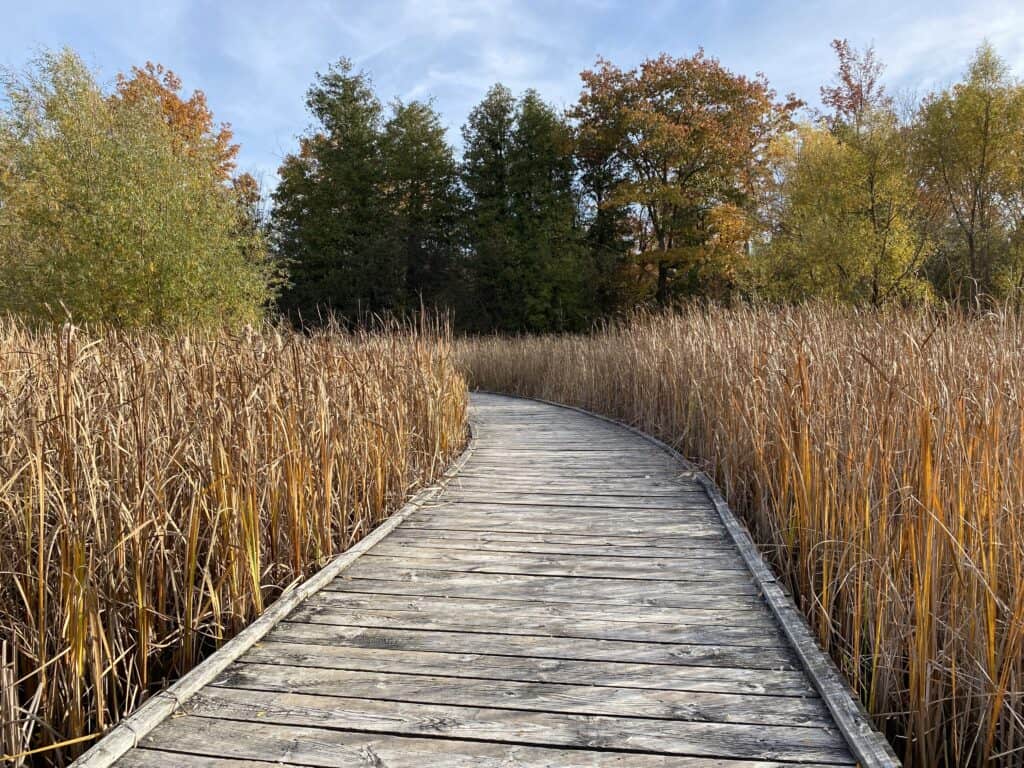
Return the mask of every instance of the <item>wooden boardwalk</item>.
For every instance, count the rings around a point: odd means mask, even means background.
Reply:
[[[409,516],[319,592],[308,599],[115,763],[119,767],[250,768],[273,765],[387,768],[691,767],[750,768],[791,765],[854,765],[854,754],[786,637],[707,493],[667,453],[630,431],[568,409],[491,395],[474,395],[475,451],[442,495]]]

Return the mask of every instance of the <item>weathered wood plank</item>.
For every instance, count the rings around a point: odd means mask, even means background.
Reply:
[[[687,551],[725,551],[735,555],[735,547],[723,536],[703,536],[696,539],[684,536],[623,536],[588,533],[563,534],[527,533],[511,531],[484,531],[449,529],[425,530],[409,525],[403,525],[392,534],[396,540],[427,538],[456,543],[469,542],[473,545],[490,542],[503,543],[532,543],[573,547],[570,552],[577,546],[622,548],[632,551],[650,551],[654,557],[666,554],[663,550]]]
[[[678,625],[593,619],[564,619],[553,617],[534,618],[517,611],[514,621],[509,621],[509,614],[462,611],[440,614],[364,609],[349,609],[310,599],[291,614],[289,621],[343,626],[448,631],[464,631],[533,636],[619,640],[642,642],[760,647],[772,642],[785,646],[778,629],[768,624],[740,624],[728,626],[695,624]]]
[[[590,476],[611,477],[644,477],[648,475],[663,475],[666,471],[665,465],[659,464],[633,463],[626,464],[620,461],[609,461],[599,464],[594,462],[576,461],[566,461],[559,471],[561,476],[568,474],[578,478],[585,478]],[[535,472],[538,477],[549,476],[549,471],[542,469],[547,465],[543,462],[511,462],[503,460],[496,460],[492,462],[481,462],[473,466],[497,473],[515,474]]]
[[[609,688],[582,684],[560,684],[490,680],[374,671],[370,672],[248,663],[231,665],[212,685],[219,687],[263,691],[295,692],[325,696],[482,708],[702,722],[806,726],[815,726],[827,720],[827,710],[818,697],[768,696],[648,689]]]
[[[640,473],[663,474],[671,470],[674,464],[662,457],[651,456],[630,458],[628,453],[617,455],[602,453],[592,457],[564,455],[558,456],[560,452],[552,451],[550,456],[533,456],[529,454],[494,454],[489,457],[481,457],[473,462],[475,468],[492,468],[498,473],[508,473],[519,470],[526,471],[550,472],[551,461],[556,461],[563,476],[574,469],[579,469],[592,473],[609,471],[613,473]]]
[[[620,544],[633,545],[636,538],[650,540],[652,529],[665,528],[665,537],[673,537],[664,543],[685,538],[690,542],[689,549],[709,541],[723,541],[713,523],[700,514],[691,514],[684,510],[679,511],[674,522],[666,523],[642,517],[631,517],[626,511],[594,510],[581,514],[574,520],[558,509],[547,516],[542,508],[524,508],[519,510],[497,506],[484,510],[468,510],[454,506],[444,510],[442,514],[430,514],[436,510],[425,511],[409,521],[407,530],[445,531],[452,530],[475,531],[492,534],[545,534],[542,528],[546,523],[552,530],[547,533],[558,535],[577,535],[581,529],[587,531],[586,535],[620,539]]]
[[[508,635],[483,633],[350,627],[296,622],[284,622],[267,637],[272,641],[417,651],[452,652],[575,660],[611,661],[650,664],[740,667],[752,670],[772,670],[797,669],[790,648],[767,641],[765,646],[757,647],[651,643],[611,640]]]
[[[631,510],[602,508],[578,509],[572,514],[562,507],[524,507],[496,505],[454,504],[443,508],[433,507],[421,510],[407,522],[417,528],[438,528],[447,524],[450,528],[465,529],[480,525],[498,532],[505,530],[533,532],[533,528],[548,524],[558,533],[576,530],[582,528],[595,534],[618,535],[637,535],[650,538],[653,531],[664,528],[667,535],[717,536],[720,532],[705,511],[681,508],[660,514],[644,511],[634,515]]]
[[[347,571],[345,577],[332,583],[329,588],[333,589],[351,579],[380,579],[417,582],[452,582],[504,589],[524,586],[551,594],[600,595],[609,599],[619,599],[631,601],[660,600],[662,605],[671,605],[665,601],[684,600],[696,595],[718,595],[723,597],[756,595],[757,591],[747,575],[735,572],[703,574],[698,572],[674,575],[671,579],[654,580],[637,578],[593,577],[563,575],[553,576],[512,573],[502,571],[498,568],[474,571],[445,568],[418,568],[415,563],[381,563],[386,558],[375,558],[371,561],[361,562]]]
[[[475,586],[456,585],[433,582],[425,584],[412,582],[396,582],[379,579],[352,579],[335,582],[324,594],[377,596],[382,595],[397,597],[428,597],[449,600],[471,600],[484,599],[517,604],[530,603],[562,608],[578,605],[587,607],[614,608],[637,611],[637,605],[628,601],[610,602],[598,594],[584,595],[573,593],[553,595],[537,589],[522,588],[510,589],[506,592],[482,592]],[[743,599],[728,599],[724,601],[717,595],[691,595],[670,605],[663,605],[653,600],[646,600],[643,608],[675,609],[699,611],[734,609],[737,613],[744,610],[765,610],[765,604],[759,595]]]
[[[584,496],[602,499],[629,498],[662,499],[689,498],[689,492],[671,484],[645,485],[646,481],[627,484],[623,483],[594,483],[586,484],[581,481],[561,482],[547,480],[506,482],[499,483],[464,480],[452,492],[479,494],[489,494],[490,498],[515,497],[522,494],[545,494],[559,497],[572,496]]]
[[[626,749],[663,754],[809,762],[851,762],[842,739],[825,727],[809,727],[733,724],[567,714],[422,704],[208,687],[187,702],[186,711],[195,716],[378,733],[469,739],[536,746],[605,749],[619,743]]]
[[[726,563],[699,561],[692,563],[672,563],[661,560],[620,559],[610,562],[587,556],[565,556],[561,563],[557,557],[522,553],[512,556],[444,549],[435,556],[415,557],[408,553],[398,554],[386,553],[368,554],[365,564],[397,569],[409,568],[477,573],[491,573],[590,578],[608,578],[653,581],[695,581],[723,583],[739,582],[748,583],[749,578],[745,570]]]
[[[385,574],[396,578],[373,578],[354,575],[333,581],[324,591],[473,598],[482,594],[495,599],[506,598],[541,602],[603,604],[691,609],[722,609],[734,606],[763,607],[763,602],[752,586],[735,593],[712,584],[673,582],[663,591],[657,583],[633,581],[631,588],[605,584],[606,580],[580,580],[586,584],[538,582],[533,580],[553,577],[418,571],[415,579],[399,577],[391,571]]]
[[[277,764],[329,768],[793,768],[781,763],[635,754],[618,751],[584,751],[442,739],[407,737],[260,722],[248,722],[215,718],[184,717],[170,720],[157,732],[142,741],[148,752],[162,746],[226,761],[257,758]],[[131,768],[152,768],[178,765],[179,752],[154,752],[156,756],[172,756],[171,762],[147,761],[131,763]],[[230,762],[189,763],[182,760],[181,768],[244,768]],[[825,764],[809,764],[804,768],[825,768]]]
[[[503,514],[418,515],[415,520],[409,519],[404,525],[408,527],[432,530],[446,530],[505,531],[519,533],[578,533],[581,529],[581,520],[552,519],[545,521],[543,514],[531,517],[514,513]],[[695,524],[683,523],[667,523],[663,525],[641,524],[627,520],[618,522],[593,516],[588,519],[585,529],[592,535],[619,537],[652,537],[656,529],[665,536],[686,537],[692,540],[708,539],[722,541],[721,532],[708,523]]]
[[[457,487],[480,487],[500,489],[517,490],[523,487],[536,486],[556,488],[564,487],[609,493],[637,493],[645,494],[680,493],[695,494],[704,490],[697,484],[662,472],[647,478],[596,478],[586,479],[563,473],[547,473],[538,480],[527,474],[508,475],[468,471],[457,478]]]
[[[581,521],[626,524],[633,523],[651,526],[648,531],[653,533],[653,526],[674,525],[681,522],[692,525],[704,525],[711,529],[715,529],[715,517],[704,502],[699,504],[678,502],[669,507],[657,509],[632,508],[627,505],[616,504],[589,506],[582,503],[568,504],[518,503],[499,499],[470,501],[453,498],[424,506],[418,517],[429,517],[440,511],[445,519],[471,518],[476,516],[501,517],[519,520],[542,519],[559,520],[580,525]]]
[[[313,768],[314,764],[310,763],[301,764],[292,762],[282,763],[283,762],[243,758],[239,759],[221,756],[186,754],[176,751],[171,751],[136,748],[127,753],[117,764],[123,768],[151,768],[173,766],[177,768],[269,768],[275,765],[287,764],[301,768]]]
[[[632,568],[638,573],[684,573],[699,567],[704,572],[748,572],[741,558],[732,553],[718,551],[703,555],[692,552],[672,555],[648,551],[648,557],[614,555],[606,551],[596,554],[562,551],[555,554],[515,551],[515,557],[511,557],[509,552],[493,552],[482,549],[464,550],[413,543],[397,540],[379,545],[367,556],[380,557],[399,557],[413,562],[419,568],[419,560],[462,564],[507,563],[511,560],[519,565],[550,566],[563,568],[579,566],[608,570],[609,574],[614,574],[614,569],[621,568],[623,573],[629,573]]]
[[[376,671],[526,682],[539,682],[624,688],[730,693],[754,696],[758,695],[816,697],[815,692],[800,670],[752,670],[722,666],[677,666],[623,662],[562,659],[434,651],[410,651],[385,648],[307,644],[266,640],[253,648],[240,662],[365,671]]]
[[[324,591],[311,598],[312,604],[333,606],[359,610],[407,611],[433,616],[478,614],[503,616],[507,622],[509,616],[528,619],[558,618],[566,621],[593,620],[619,621],[638,624],[668,624],[674,626],[695,624],[705,626],[754,626],[772,629],[777,627],[773,616],[763,606],[756,603],[727,609],[686,609],[645,606],[641,611],[634,605],[574,602],[541,602],[506,598],[496,599],[483,594],[469,598],[395,595]]]
[[[690,543],[689,548],[683,543],[658,547],[649,545],[562,543],[545,541],[543,537],[526,535],[518,539],[497,534],[457,535],[464,532],[441,532],[436,534],[416,529],[408,529],[389,537],[386,550],[382,542],[380,551],[396,551],[400,548],[414,554],[412,550],[425,548],[436,549],[456,549],[479,552],[522,553],[565,556],[590,555],[612,559],[619,558],[642,559],[666,557],[687,557],[691,562],[698,563],[705,560],[718,561],[721,555],[725,559],[734,558],[736,553],[723,542],[716,546],[706,542],[699,544]]]
[[[660,496],[635,494],[602,495],[594,493],[560,494],[518,491],[506,492],[479,490],[470,490],[459,488],[446,495],[443,503],[462,506],[475,505],[491,506],[565,509],[570,508],[586,514],[590,510],[615,510],[650,511],[662,509],[674,511],[697,507],[706,509],[704,502],[699,496],[680,493]]]

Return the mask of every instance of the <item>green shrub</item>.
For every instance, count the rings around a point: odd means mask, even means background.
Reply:
[[[170,326],[249,322],[258,318],[273,292],[275,279],[259,233],[245,222],[245,214],[236,196],[218,174],[216,145],[193,147],[183,152],[155,99],[127,100],[107,97],[82,61],[70,50],[43,54],[21,73],[7,73],[4,79],[7,101],[0,116],[0,311],[13,312],[31,320],[71,320],[127,326],[145,325]]]

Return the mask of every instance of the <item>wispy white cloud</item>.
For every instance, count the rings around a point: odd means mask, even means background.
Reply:
[[[19,66],[36,46],[77,48],[111,80],[116,72],[151,58],[178,70],[188,88],[203,87],[218,118],[232,122],[243,145],[242,163],[271,178],[280,160],[308,124],[303,96],[315,74],[343,55],[371,74],[382,100],[434,98],[456,142],[460,125],[488,87],[500,80],[517,92],[532,86],[559,107],[572,103],[579,89],[578,73],[601,54],[627,66],[662,51],[688,56],[700,45],[731,68],[748,73],[763,71],[780,92],[794,91],[812,102],[833,68],[829,40],[846,36],[859,45],[873,41],[886,64],[889,88],[925,91],[957,78],[974,48],[987,37],[1020,75],[1024,75],[1024,6],[1017,0],[938,1],[844,0],[567,0],[396,0],[377,2],[298,0],[293,2],[172,0],[141,6],[106,0],[86,5],[68,0],[43,0],[7,9],[0,37],[0,64]]]

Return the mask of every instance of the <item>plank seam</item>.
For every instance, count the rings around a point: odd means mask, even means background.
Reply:
[[[838,668],[814,638],[804,617],[790,597],[779,585],[774,573],[764,560],[746,529],[733,512],[713,480],[672,446],[627,423],[575,406],[543,399],[477,389],[477,392],[537,402],[569,410],[624,428],[661,449],[681,463],[696,482],[700,484],[715,507],[723,524],[739,551],[806,673],[828,708],[836,724],[855,757],[863,768],[900,768],[901,764],[890,744],[875,727],[859,699],[853,694]]]
[[[400,508],[358,542],[337,556],[315,574],[296,586],[286,589],[277,600],[244,629],[169,687],[155,694],[117,724],[94,745],[71,764],[70,768],[109,768],[144,737],[176,711],[202,688],[214,681],[226,668],[265,636],[307,598],[320,591],[405,520],[431,500],[441,494],[473,454],[477,444],[477,435],[471,419],[468,423],[468,440],[464,450],[435,483],[420,490]]]

